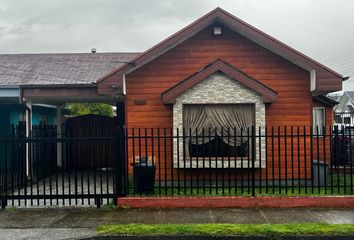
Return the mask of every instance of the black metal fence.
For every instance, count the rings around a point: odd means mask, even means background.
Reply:
[[[354,193],[353,164],[354,135],[348,128],[335,126],[327,128],[297,127],[276,127],[237,129],[203,129],[199,130],[183,129],[117,129],[112,137],[57,137],[6,138],[0,139],[0,198],[3,205],[61,205],[96,204],[109,203],[118,197],[135,195],[140,196],[166,195],[203,196],[225,195],[242,196],[279,195],[341,195]],[[77,155],[86,160],[85,164],[73,164]],[[103,159],[108,157],[113,158],[109,165],[102,165]],[[66,155],[73,153],[67,149],[75,149],[75,157]]]
[[[295,127],[267,127],[263,129],[254,127],[246,129],[205,129],[194,131],[187,129],[126,129],[122,137],[125,141],[127,164],[123,166],[124,183],[121,187],[124,195],[237,195],[255,196],[260,195],[331,195],[353,194],[354,190],[353,173],[353,137],[352,132],[339,127],[329,128]]]
[[[31,167],[40,173],[48,171],[47,166],[52,165],[54,166],[56,158],[57,150],[57,145],[54,141],[44,144],[39,142],[33,143],[31,147],[26,150],[26,144],[18,143],[20,144],[13,144],[9,150],[8,148],[8,152],[11,155],[7,157],[9,162],[15,165],[19,165],[26,158],[26,154],[31,157],[32,162]],[[56,138],[57,134],[57,129],[56,125],[39,124],[41,125],[33,125],[31,131],[31,135],[33,139],[42,138]],[[21,123],[17,125],[12,125],[10,130],[9,139],[22,139],[26,138],[26,127],[24,123]],[[14,168],[14,175],[18,175],[23,176],[20,168]],[[4,157],[0,157],[0,162],[4,162]]]

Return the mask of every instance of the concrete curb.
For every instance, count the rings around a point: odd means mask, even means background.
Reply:
[[[224,236],[220,237],[204,236],[129,236],[109,235],[101,235],[103,236],[98,236],[90,238],[85,239],[96,239],[94,240],[106,239],[130,240],[136,239],[139,240],[148,240],[152,239],[163,240],[208,240],[212,239],[219,240],[226,240],[235,239],[239,240],[262,239],[277,239],[282,240],[280,239],[293,240],[330,240],[352,240],[354,236],[296,236]]]

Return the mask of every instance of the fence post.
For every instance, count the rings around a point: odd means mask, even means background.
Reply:
[[[251,146],[252,150],[252,196],[254,196],[256,195],[255,188],[255,169],[256,151],[256,130],[254,124],[251,129],[251,139],[252,143],[251,144],[252,148]]]
[[[335,164],[335,167],[336,165],[339,160],[338,154],[339,156],[338,151],[338,130],[339,130],[337,125],[335,125],[334,128],[334,138],[333,142],[334,146],[333,148],[334,150],[332,162],[331,164]]]
[[[117,206],[119,196],[120,197],[125,196],[125,189],[124,185],[126,176],[125,175],[126,171],[125,170],[125,161],[126,161],[125,157],[124,144],[123,146],[124,140],[124,129],[121,127],[116,127],[114,133],[114,144],[113,144],[115,155],[116,171],[115,175],[116,179],[115,186],[115,195],[116,197],[115,202]]]
[[[0,198],[1,208],[4,209],[6,208],[6,203],[7,201],[5,199],[5,190],[4,177],[3,175],[5,171],[3,164],[6,160],[6,156],[4,155],[4,151],[3,146],[6,144],[2,142],[0,144]]]
[[[5,194],[1,199],[1,209],[5,209],[7,205],[7,200],[5,196]]]

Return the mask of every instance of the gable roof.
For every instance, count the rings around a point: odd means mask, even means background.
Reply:
[[[336,106],[339,102],[331,98],[324,95],[320,95],[318,96],[314,96],[313,99],[323,103],[329,106],[333,106],[332,107]]]
[[[354,91],[346,91],[345,93],[348,97],[350,101],[354,104]]]
[[[0,54],[0,86],[7,86],[56,85],[72,85],[91,84],[95,85],[97,80],[102,76],[108,73],[117,67],[122,65],[138,55],[140,53],[128,53],[119,52],[115,53],[70,53],[48,54]]]
[[[214,62],[208,65],[200,71],[195,73],[184,80],[180,82],[163,93],[162,94],[162,101],[167,104],[174,104],[178,96],[187,90],[199,83],[212,74],[218,71],[222,72],[256,92],[263,96],[263,102],[268,103],[275,102],[277,97],[277,93],[271,89],[237,69],[230,65],[219,59]]]
[[[346,106],[346,107],[349,111],[350,113],[354,113],[354,109],[353,106],[349,105]]]
[[[354,105],[354,91],[344,91],[341,97],[340,96],[339,104],[335,107],[334,111],[338,113],[339,112],[344,112],[345,109],[348,102],[350,105],[350,103]]]
[[[263,32],[220,8],[217,8],[203,16],[194,22],[146,51],[140,55],[131,60],[133,64],[125,64],[118,67],[108,74],[99,79],[98,83],[105,81],[110,78],[114,81],[118,81],[117,86],[123,93],[123,75],[133,71],[156,58],[186,40],[213,23],[218,22],[223,24],[227,27],[279,55],[299,66],[309,71],[316,69],[320,71],[318,77],[323,77],[326,81],[336,79],[342,80],[343,76],[305,55]]]

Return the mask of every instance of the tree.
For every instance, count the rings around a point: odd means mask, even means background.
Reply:
[[[112,117],[113,115],[113,109],[111,105],[102,103],[69,103],[71,104],[66,104],[64,108],[68,110],[70,115],[81,115],[92,114],[103,115]]]

